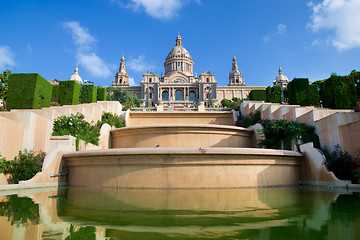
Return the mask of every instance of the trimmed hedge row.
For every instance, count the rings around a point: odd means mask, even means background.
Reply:
[[[37,73],[29,73],[23,74],[10,74],[8,82],[7,109],[40,109],[43,107],[49,107],[52,95],[53,85],[46,80]]]
[[[52,91],[52,101],[56,101],[58,98],[59,89],[59,85],[54,85]]]
[[[318,82],[320,89],[320,96],[322,101],[323,107],[335,109],[350,109],[354,107],[358,98],[360,97],[358,94],[356,86],[356,82],[359,77],[359,72],[353,72],[347,76],[339,76],[334,74],[329,78],[321,82]]]
[[[61,81],[59,84],[58,101],[60,104],[61,105],[77,105],[79,100],[80,88],[81,88],[80,84],[75,81],[70,80],[68,81]]]
[[[249,94],[249,99],[255,101],[266,101],[267,97],[266,94],[266,90],[254,90],[256,89],[252,90]]]
[[[93,85],[83,85],[81,86],[80,95],[80,102],[83,103],[89,103],[96,102],[97,98],[97,87]]]
[[[295,78],[288,84],[287,91],[287,96],[289,104],[296,105],[307,106],[311,105],[316,106],[320,106],[320,97],[318,84],[311,84],[310,86],[308,78]]]
[[[97,101],[106,101],[107,92],[106,88],[102,87],[97,87]]]
[[[309,87],[309,82],[307,78],[295,78],[288,84],[287,89],[287,95],[289,104],[294,105],[308,106],[310,105],[309,96],[310,92]]]
[[[270,86],[266,88],[266,100],[267,102],[276,103],[282,103],[282,91],[281,86],[277,85],[271,87]]]

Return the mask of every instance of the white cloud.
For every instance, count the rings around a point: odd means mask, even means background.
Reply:
[[[286,31],[286,27],[288,27],[284,24],[278,24],[276,28],[277,28],[277,31],[272,33],[265,36],[263,36],[263,41],[266,43],[270,41],[273,37],[279,35],[283,35]]]
[[[134,78],[129,77],[129,80],[128,81],[130,86],[136,86],[136,84],[134,80]]]
[[[286,31],[286,25],[284,24],[278,24],[277,27],[277,32],[275,34],[281,35],[282,34]]]
[[[11,51],[10,47],[6,46],[0,46],[0,69],[4,69],[6,65],[7,66],[15,66],[14,55]]]
[[[173,17],[176,17],[178,13],[182,7],[182,2],[178,0],[132,0],[134,9],[144,8],[145,12],[149,15],[155,18],[162,19],[169,19]]]
[[[93,76],[98,77],[107,77],[111,75],[111,72],[109,68],[105,62],[99,57],[94,53],[85,54],[81,53],[80,52],[77,56],[80,65],[84,66],[84,68],[88,70]]]
[[[327,41],[328,41],[340,51],[357,47],[360,47],[360,0],[323,0],[322,2],[315,4],[313,1],[308,4],[313,13],[311,17],[311,21],[308,25],[315,33],[322,29],[329,30],[333,31],[333,33]]]
[[[143,55],[138,56],[140,57],[134,58],[130,57],[129,61],[128,59],[128,65],[127,63],[128,68],[137,72],[143,72],[152,70],[154,67],[150,64],[145,61],[145,56]]]
[[[154,18],[161,19],[170,19],[174,17],[177,17],[182,7],[186,4],[190,2],[195,1],[196,3],[201,4],[201,0],[181,0],[183,1],[177,0],[129,0],[125,1],[123,0],[111,0],[109,1],[114,2],[123,7],[130,8],[136,11],[140,11],[144,10],[146,14],[147,14]]]
[[[27,43],[26,48],[29,54],[32,53],[32,48],[30,44],[28,44]]]
[[[63,27],[71,30],[72,37],[77,48],[76,51],[76,57],[80,65],[84,67],[92,76],[97,77],[103,77],[105,78],[111,76],[112,74],[110,70],[112,68],[112,64],[108,64],[97,55],[94,50],[93,46],[96,41],[96,39],[89,33],[88,29],[80,25],[80,23],[75,21],[70,22],[64,22]]]
[[[88,49],[90,48],[92,44],[96,41],[94,37],[89,33],[87,28],[80,26],[80,23],[75,21],[70,21],[72,22],[65,22],[63,23],[63,27],[68,29],[71,31],[73,40],[74,40],[76,45],[81,48]]]

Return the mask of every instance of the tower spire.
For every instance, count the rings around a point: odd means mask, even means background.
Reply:
[[[178,35],[176,39],[176,46],[182,46],[182,39],[180,35],[180,31],[179,30]]]

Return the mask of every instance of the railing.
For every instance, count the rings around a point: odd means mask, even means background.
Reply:
[[[232,109],[230,108],[205,108],[205,111],[232,111]]]
[[[130,109],[132,111],[157,111],[156,107],[149,107],[145,108],[147,107],[142,108],[138,107],[135,107]]]
[[[190,112],[198,111],[198,108],[196,107],[188,107],[190,108],[184,107],[165,107],[164,106],[163,111],[176,111],[187,112],[192,111]],[[155,107],[145,107],[143,108],[139,107],[135,107],[130,109],[132,111],[151,112],[157,111],[157,108]],[[216,111],[232,111],[232,109],[228,108],[205,108],[205,111],[209,112]]]

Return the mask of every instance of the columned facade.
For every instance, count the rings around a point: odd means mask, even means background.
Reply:
[[[253,89],[265,89],[265,87],[246,87],[238,67],[236,57],[233,57],[232,70],[229,74],[229,86],[222,87],[218,87],[216,79],[214,74],[210,72],[206,72],[199,75],[194,74],[194,63],[190,54],[183,46],[180,34],[178,34],[175,45],[171,50],[167,56],[164,63],[165,72],[164,76],[160,76],[152,72],[145,73],[141,82],[141,86],[134,86],[130,87],[128,81],[129,78],[125,68],[125,60],[122,56],[119,72],[116,74],[113,86],[117,86],[122,87],[132,93],[137,95],[140,99],[144,100],[144,106],[154,106],[158,104],[162,104],[166,107],[194,107],[201,103],[208,107],[219,105],[223,98],[233,99],[232,97],[244,98],[248,96],[249,92]]]

